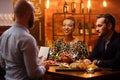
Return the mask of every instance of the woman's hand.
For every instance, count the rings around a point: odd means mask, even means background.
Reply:
[[[73,55],[69,53],[65,53],[61,55],[58,59],[58,61],[69,63],[73,62]]]

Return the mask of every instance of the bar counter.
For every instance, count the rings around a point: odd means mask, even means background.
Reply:
[[[67,80],[120,80],[120,71],[113,71],[107,68],[100,68],[100,70],[96,70],[93,74],[88,74],[85,70],[83,71],[56,71],[56,67],[58,66],[50,66],[49,70],[48,70],[43,78],[43,80],[64,80],[62,79]]]

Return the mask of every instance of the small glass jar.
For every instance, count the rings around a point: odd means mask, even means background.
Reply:
[[[94,68],[90,67],[86,69],[87,73],[89,74],[93,74],[94,72]]]

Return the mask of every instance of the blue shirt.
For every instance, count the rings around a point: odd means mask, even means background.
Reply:
[[[40,77],[45,74],[46,69],[44,68],[46,67],[40,66],[39,66],[37,57],[38,53],[37,45],[36,41],[33,36],[29,33],[29,30],[25,27],[21,25],[14,23],[12,27],[5,31],[2,35],[0,41],[0,54],[3,61],[4,63],[5,61],[6,74],[5,76],[6,80],[25,80],[36,79]]]

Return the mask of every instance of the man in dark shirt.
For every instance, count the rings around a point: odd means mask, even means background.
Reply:
[[[120,37],[119,32],[118,34],[115,30],[115,18],[110,14],[102,14],[98,16],[97,19],[96,26],[96,30],[98,33],[99,38],[93,50],[88,59],[86,59],[83,61],[87,64],[91,64],[92,62],[97,65],[97,66],[106,68],[117,69],[117,70],[120,69]]]

